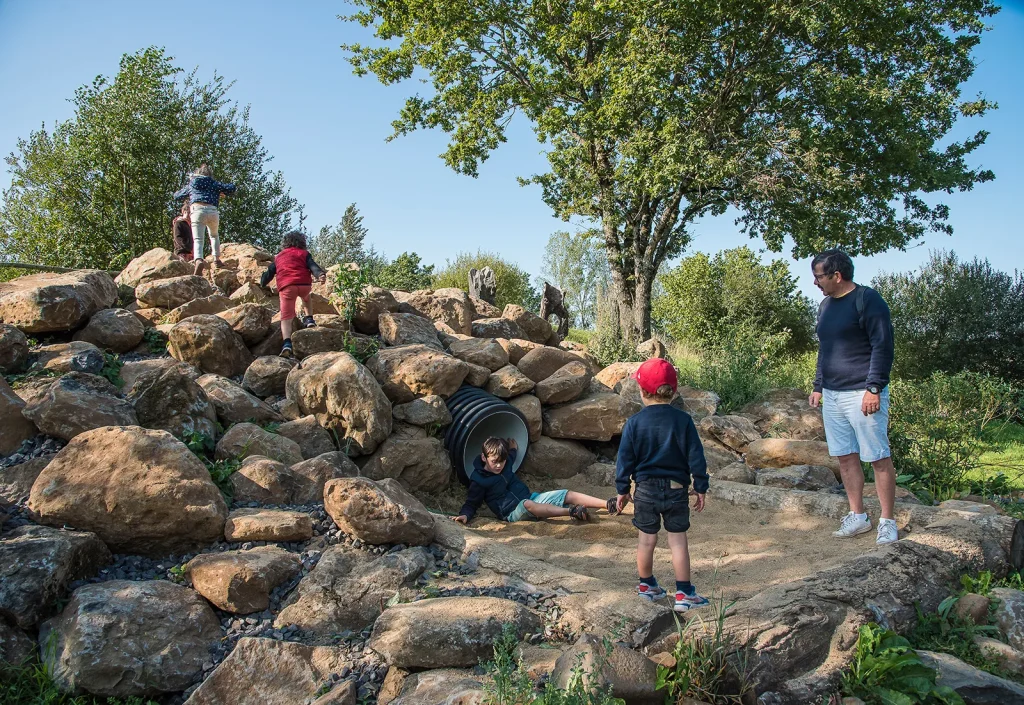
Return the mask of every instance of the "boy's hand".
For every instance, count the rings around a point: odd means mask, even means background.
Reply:
[[[616,507],[617,513],[621,513],[629,502],[631,501],[631,496],[629,493],[617,495],[616,503]]]
[[[508,438],[507,441],[508,446],[510,449],[517,450],[518,446],[517,441],[513,438]]]
[[[318,282],[322,284],[326,282],[326,275],[320,275],[317,279]]]
[[[452,517],[455,522],[463,524],[468,524],[468,517],[465,515],[460,515],[458,516]]]
[[[705,506],[705,494],[699,493],[695,493],[694,511],[699,512],[702,512]]]

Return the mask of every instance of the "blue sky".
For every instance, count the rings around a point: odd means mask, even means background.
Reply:
[[[309,229],[337,222],[347,204],[355,201],[363,214],[374,245],[393,257],[405,250],[417,251],[426,262],[440,264],[461,250],[495,250],[535,274],[540,270],[543,250],[550,232],[567,227],[544,206],[537,187],[519,188],[514,177],[543,171],[546,163],[528,125],[516,124],[507,142],[485,163],[477,180],[454,174],[437,157],[446,144],[443,132],[421,132],[385,144],[391,122],[412,86],[384,88],[373,79],[354,77],[338,45],[366,37],[362,28],[335,19],[350,9],[343,3],[308,0],[293,3],[229,0],[191,5],[137,0],[0,0],[0,94],[5,97],[0,114],[0,153],[6,156],[29,131],[73,115],[68,99],[77,87],[100,75],[114,75],[121,55],[150,45],[165,46],[178,65],[208,78],[215,71],[236,82],[229,96],[251,107],[251,122],[307,212]],[[972,163],[995,170],[997,179],[968,193],[942,197],[951,208],[954,236],[932,235],[916,248],[857,259],[857,279],[865,282],[879,270],[898,271],[917,267],[931,248],[951,248],[964,258],[986,257],[1003,270],[1024,269],[1024,249],[1020,242],[1020,209],[1024,184],[1024,140],[1020,118],[1024,105],[1024,2],[1005,3],[977,51],[980,66],[965,91],[965,98],[981,93],[1001,106],[987,117],[963,121],[952,134],[958,138],[984,128],[991,132],[988,143],[974,154]],[[712,252],[746,243],[758,249],[726,216],[697,223],[692,250]],[[804,290],[813,294],[807,261],[794,264]],[[0,173],[0,186],[8,186],[10,175]]]

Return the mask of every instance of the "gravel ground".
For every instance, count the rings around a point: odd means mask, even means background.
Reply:
[[[0,468],[10,467],[24,463],[36,458],[55,454],[65,446],[66,442],[60,439],[40,434],[23,442],[17,452],[5,457],[0,457]]]

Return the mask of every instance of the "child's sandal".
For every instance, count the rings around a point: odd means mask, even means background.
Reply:
[[[590,516],[585,506],[581,505],[572,505],[570,508],[570,517],[573,519],[584,522],[590,521]]]

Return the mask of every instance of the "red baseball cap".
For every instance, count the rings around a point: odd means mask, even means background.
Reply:
[[[663,385],[669,385],[675,393],[677,389],[678,379],[676,370],[673,365],[666,360],[659,358],[651,358],[642,364],[633,376],[641,388],[647,395],[652,396],[656,394],[659,387]]]

